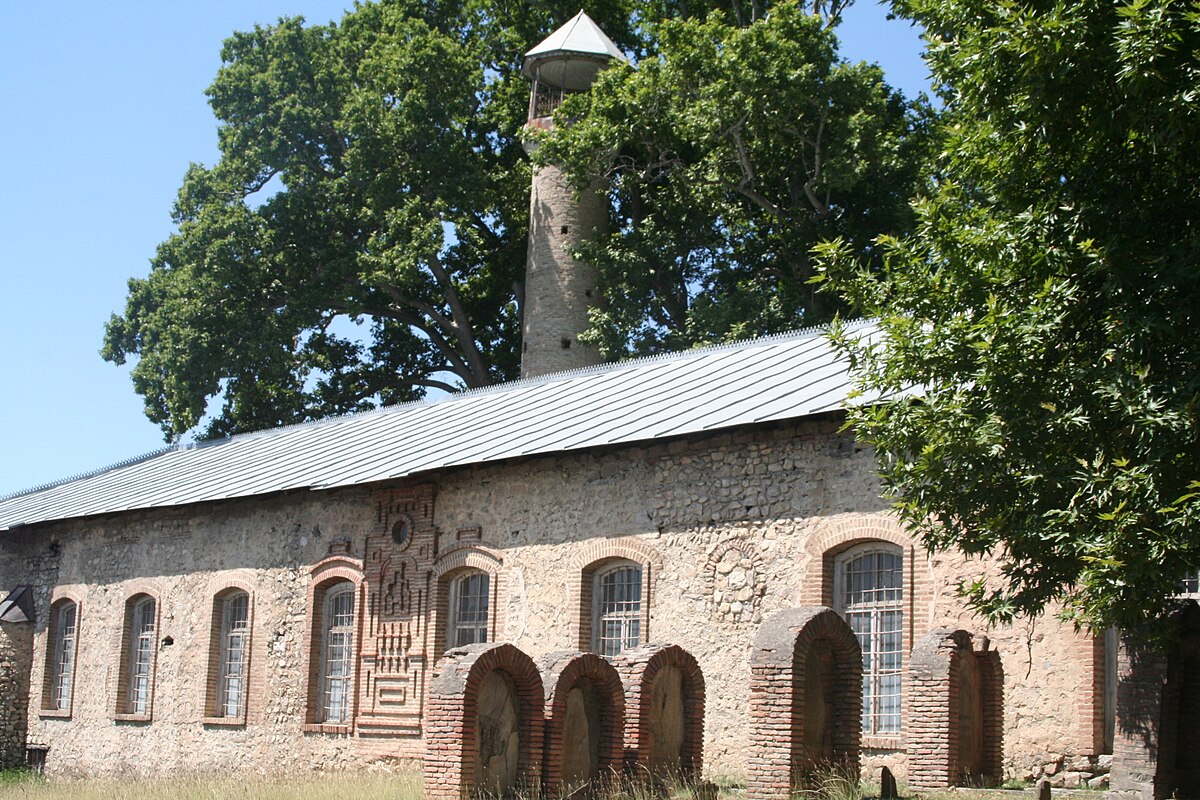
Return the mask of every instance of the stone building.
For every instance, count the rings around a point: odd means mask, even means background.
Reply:
[[[594,357],[574,342],[595,283],[562,248],[600,223],[563,206],[576,201],[550,167],[534,191],[530,263],[547,258],[559,275],[526,310],[553,319],[528,321],[529,357],[521,382],[377,411],[167,450],[0,501],[0,588],[14,592],[0,608],[0,759],[27,759],[53,773],[93,775],[332,769],[425,756],[428,692],[446,650],[479,642],[509,642],[534,658],[577,649],[612,658],[641,644],[670,643],[693,655],[704,680],[703,761],[710,773],[745,775],[754,745],[750,738],[751,655],[764,622],[797,607],[829,606],[854,628],[863,656],[862,764],[941,780],[1053,777],[1059,783],[1102,785],[1113,742],[1115,639],[1095,639],[1047,618],[990,630],[966,613],[954,590],[962,579],[991,572],[995,565],[954,554],[930,556],[898,525],[881,496],[872,453],[841,428],[849,386],[846,370],[820,332],[812,331],[613,365],[584,366]],[[582,15],[533,52],[531,122],[539,126],[556,97],[582,89],[616,48]]]

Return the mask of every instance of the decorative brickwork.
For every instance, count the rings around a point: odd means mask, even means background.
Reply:
[[[1200,797],[1200,609],[1194,601],[1187,601],[1176,617],[1177,635],[1165,652],[1129,633],[1123,635],[1118,657],[1117,720],[1111,776],[1111,796],[1125,800],[1161,800],[1170,796]]]
[[[922,637],[913,649],[909,669],[909,723],[908,728],[909,784],[912,788],[934,789],[963,784],[972,785],[1000,783],[1001,778],[1003,723],[1003,676],[998,652],[990,650],[986,638],[981,639],[979,650],[974,649],[971,633],[961,630],[936,630]]]
[[[758,631],[751,653],[749,757],[747,792],[752,800],[768,800],[791,797],[814,767],[829,763],[845,765],[852,774],[858,773],[861,730],[862,686],[862,659],[857,637],[844,620],[829,608],[819,606],[784,610],[765,621]]]
[[[544,727],[543,705],[545,701],[542,681],[536,665],[527,655],[510,644],[481,643],[447,651],[429,685],[426,726],[426,753],[423,760],[425,800],[462,800],[483,791],[499,795],[519,786],[539,783],[542,767]]]
[[[352,731],[356,704],[352,700],[346,720],[327,720],[322,709],[322,688],[321,681],[326,622],[324,617],[326,593],[347,582],[353,585],[353,638],[356,650],[361,641],[362,601],[362,561],[343,555],[332,555],[312,567],[308,591],[307,660],[307,682],[305,714],[305,730],[314,733],[348,733]],[[357,659],[349,679],[352,691],[361,685]]]
[[[25,751],[30,680],[30,672],[33,662],[32,648],[34,623],[30,622],[0,622],[0,769],[16,767],[25,764]]]
[[[699,666],[692,655],[676,645],[648,644],[624,651],[612,659],[624,686],[626,711],[624,757],[626,768],[654,776],[670,774],[694,779],[701,773],[704,734],[705,682]]]
[[[563,651],[547,655],[539,663],[545,686],[545,711],[546,725],[544,765],[544,791],[552,797],[564,789],[574,789],[622,766],[624,747],[625,694],[620,676],[612,665],[598,655],[574,651]]]

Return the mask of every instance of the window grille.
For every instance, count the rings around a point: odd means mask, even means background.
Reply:
[[[452,581],[450,586],[449,609],[449,625],[447,638],[448,648],[488,641],[488,615],[490,578],[487,573],[477,571],[462,576]]]
[[[1184,574],[1183,578],[1180,580],[1177,593],[1179,597],[1185,598],[1200,599],[1200,570],[1190,570]]]
[[[70,709],[76,649],[77,623],[78,606],[73,602],[63,601],[57,610],[54,620],[54,651],[51,680],[51,702],[50,706],[52,710],[65,711]]]
[[[155,638],[156,634],[155,615],[156,606],[154,598],[144,597],[134,605],[131,616],[130,635],[128,646],[128,661],[129,683],[127,688],[126,705],[127,713],[144,715],[149,713],[151,697],[151,675],[155,650]]]
[[[245,592],[236,592],[226,597],[222,603],[222,613],[217,690],[217,715],[224,717],[240,717],[244,709],[246,685],[246,670],[249,645],[249,595]]]
[[[321,668],[321,722],[340,723],[349,721],[354,660],[353,652],[354,585],[348,581],[331,587],[326,593],[323,605],[323,656]]]
[[[835,604],[856,635],[862,649],[863,669],[862,731],[867,735],[897,735],[901,729],[901,714],[903,655],[903,557],[900,549],[869,546],[850,551],[838,561],[835,583]]]
[[[640,643],[642,571],[639,565],[624,562],[597,574],[593,591],[593,650],[601,655],[611,656]]]

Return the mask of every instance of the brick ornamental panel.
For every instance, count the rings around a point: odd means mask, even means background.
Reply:
[[[990,649],[986,638],[981,638],[979,650],[975,649],[971,634],[963,630],[936,630],[920,638],[913,649],[908,671],[909,707],[908,729],[909,787],[924,789],[945,788],[962,784],[995,784],[1001,781],[1003,733],[1003,673],[998,653]]]
[[[525,653],[510,644],[483,643],[449,650],[438,664],[438,671],[431,681],[427,707],[426,752],[423,762],[425,800],[464,800],[475,794],[477,777],[475,773],[478,750],[478,704],[481,686],[492,673],[502,673],[516,688],[519,749],[517,768],[519,782],[530,784],[539,783],[542,767],[544,724],[543,710],[544,698],[542,681],[537,666]]]
[[[859,773],[862,695],[861,686],[862,664],[858,640],[845,621],[828,607],[815,606],[782,611],[762,623],[751,652],[750,725],[747,795],[752,800],[776,800],[790,797],[809,770],[829,761],[842,764],[853,776]],[[809,693],[819,693],[821,697],[808,697]],[[821,741],[806,742],[808,736]]]
[[[648,644],[624,651],[612,659],[624,686],[626,714],[624,733],[624,761],[626,769],[642,775],[658,775],[665,771],[676,772],[684,779],[697,779],[701,773],[704,734],[705,696],[704,677],[696,660],[691,654],[676,645]],[[673,671],[678,671],[682,719],[678,751],[668,755],[678,763],[670,764],[663,754],[663,706],[667,700],[665,687],[659,687],[659,678]]]
[[[539,663],[545,687],[545,713],[546,725],[543,774],[545,794],[553,796],[563,789],[565,747],[579,743],[565,738],[570,693],[577,688],[584,688],[590,691],[595,704],[593,711],[597,718],[587,720],[600,740],[594,745],[596,754],[596,777],[619,770],[622,766],[624,747],[625,695],[621,677],[610,663],[596,654],[573,651],[560,651],[546,656]]]

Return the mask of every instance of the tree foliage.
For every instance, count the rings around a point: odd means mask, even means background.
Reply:
[[[519,290],[525,259],[529,170],[518,136],[527,105],[528,84],[519,74],[521,53],[575,10],[569,3],[501,4],[388,0],[358,6],[338,24],[308,27],[298,17],[230,37],[222,51],[223,65],[208,94],[219,125],[220,162],[188,169],[173,212],[178,231],[159,247],[147,278],[130,280],[126,311],[108,323],[102,356],[117,363],[136,355],[132,378],[149,416],[173,439],[199,425],[215,396],[223,401],[200,434],[207,438],[420,397],[428,387],[482,386],[515,375],[518,366]],[[592,5],[600,23],[623,43],[630,43],[628,4],[614,0]]]
[[[931,546],[1000,555],[1004,567],[1000,580],[966,582],[970,600],[993,619],[1040,613],[1050,604],[1081,624],[1131,626],[1166,613],[1183,574],[1200,566],[1200,341],[1200,160],[1200,5],[1153,0],[1013,3],[993,0],[898,0],[900,10],[927,28],[929,62],[945,103],[943,146],[934,189],[916,204],[918,228],[913,236],[880,239],[884,270],[864,264],[848,241],[826,246],[823,275],[862,310],[879,318],[880,335],[869,341],[842,336],[864,390],[888,394],[919,386],[921,396],[858,410],[853,421],[881,455],[884,476],[901,512]]]
[[[131,280],[126,310],[109,321],[102,354],[113,363],[136,357],[132,378],[150,416],[171,439],[205,425],[198,435],[212,437],[418,398],[427,390],[480,386],[516,376],[531,171],[520,141],[530,87],[519,71],[522,54],[577,10],[564,2],[382,0],[358,5],[337,24],[310,27],[293,18],[230,37],[208,97],[219,123],[220,161],[189,168],[174,208],[177,232],[158,247],[148,277]],[[866,249],[865,230],[903,230],[916,162],[908,136],[921,122],[874,68],[842,64],[829,26],[845,0],[769,6],[764,1],[600,0],[587,9],[601,27],[640,62],[638,70],[613,74],[564,155],[579,160],[586,147],[617,148],[615,201],[619,234],[586,254],[600,261],[612,301],[597,325],[610,354],[672,347],[698,340],[778,329],[810,319],[808,248],[821,236],[840,232]]]
[[[651,25],[653,46],[634,68],[603,72],[592,90],[565,103],[559,115],[569,121],[544,139],[538,158],[564,164],[581,186],[600,177],[612,187],[612,233],[580,248],[582,256],[600,266],[604,305],[594,313],[591,337],[610,356],[675,349],[703,342],[762,334],[827,320],[835,305],[806,285],[813,272],[810,249],[822,239],[840,235],[862,254],[870,254],[875,234],[907,231],[912,217],[907,201],[915,193],[928,143],[928,109],[889,88],[877,67],[839,59],[835,32],[837,5],[824,9],[785,1],[772,6],[764,17],[713,10]]]

